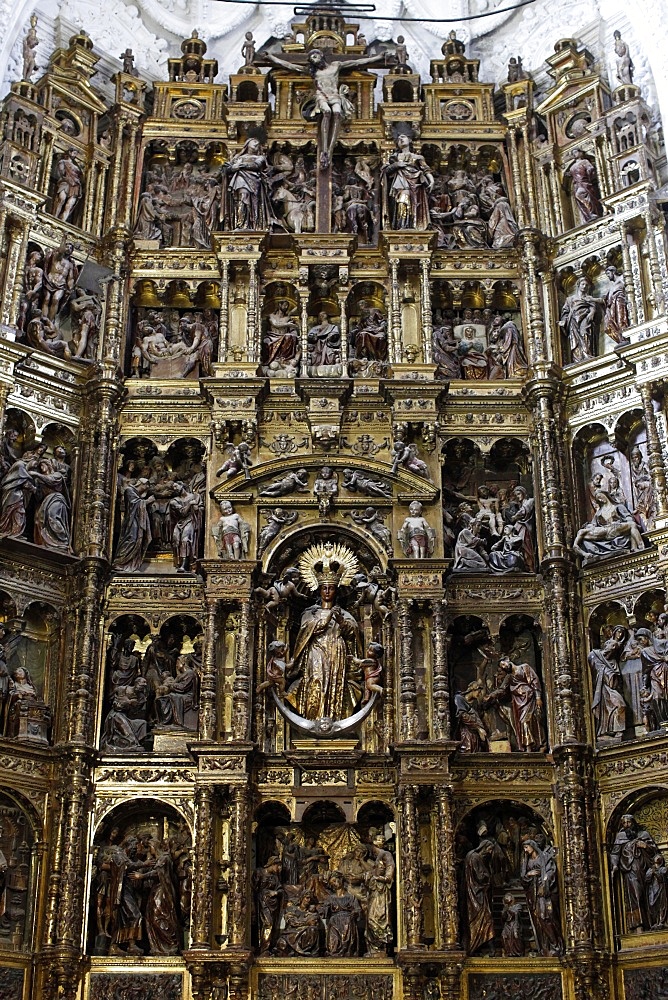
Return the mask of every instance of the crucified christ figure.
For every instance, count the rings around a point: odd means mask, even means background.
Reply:
[[[367,67],[376,65],[391,66],[396,59],[391,53],[383,53],[375,56],[346,59],[328,63],[322,51],[314,48],[309,54],[307,64],[302,65],[278,57],[270,53],[266,53],[265,58],[274,65],[289,71],[312,76],[314,83],[315,114],[321,114],[320,135],[320,166],[323,171],[329,167],[333,150],[339,131],[341,119],[346,116],[343,98],[339,89],[339,78],[342,70]]]

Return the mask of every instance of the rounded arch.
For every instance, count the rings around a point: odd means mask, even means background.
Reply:
[[[599,645],[603,641],[605,630],[618,626],[628,628],[629,624],[627,611],[623,605],[616,601],[610,600],[599,605],[590,611],[588,622],[590,641],[592,648]]]
[[[145,797],[136,795],[133,799],[119,803],[112,801],[101,806],[96,816],[93,834],[93,844],[98,847],[104,837],[111,833],[116,827],[123,837],[128,828],[151,822],[162,813],[166,819],[178,824],[184,824],[192,838],[193,832],[193,820],[179,804],[158,793]]]
[[[254,820],[257,826],[275,825],[289,825],[291,821],[291,816],[290,809],[283,802],[276,800],[266,800],[257,807],[254,813]]]
[[[302,815],[302,821],[304,825],[314,827],[325,826],[331,824],[346,823],[346,813],[343,807],[334,801],[325,799],[319,799],[305,808]]]
[[[388,571],[389,556],[374,537],[353,526],[342,524],[323,524],[303,526],[298,524],[283,531],[277,539],[269,545],[262,558],[262,571],[276,577],[295,563],[303,551],[313,544],[335,540],[349,543],[358,559],[362,570],[370,571],[378,565],[384,574]]]

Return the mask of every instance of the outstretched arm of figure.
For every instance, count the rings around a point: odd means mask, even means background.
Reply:
[[[271,53],[263,53],[264,57],[274,66],[304,75],[309,75],[310,71],[308,66],[301,65],[281,58]]]
[[[397,61],[396,57],[387,51],[374,56],[360,57],[339,61],[339,70],[361,68],[380,65],[385,66],[395,65]]]

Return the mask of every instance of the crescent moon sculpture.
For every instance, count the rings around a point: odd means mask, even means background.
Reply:
[[[369,716],[377,699],[377,692],[373,692],[370,699],[359,710],[349,717],[343,720],[334,720],[327,718],[308,720],[298,715],[293,711],[278,697],[276,690],[272,687],[272,696],[281,715],[289,722],[292,727],[303,735],[313,737],[329,739],[339,737],[357,728],[365,718]]]

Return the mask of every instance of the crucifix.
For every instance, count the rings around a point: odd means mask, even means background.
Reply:
[[[319,49],[314,49],[309,53],[306,65],[281,58],[267,52],[264,57],[274,66],[304,75],[309,75],[313,78],[315,107],[313,114],[321,116],[319,144],[319,162],[321,171],[329,171],[334,146],[339,133],[342,118],[349,117],[349,102],[339,83],[340,71],[373,66],[390,66],[396,58],[387,52],[374,56],[342,59],[335,56],[331,62],[327,61],[323,52]]]

